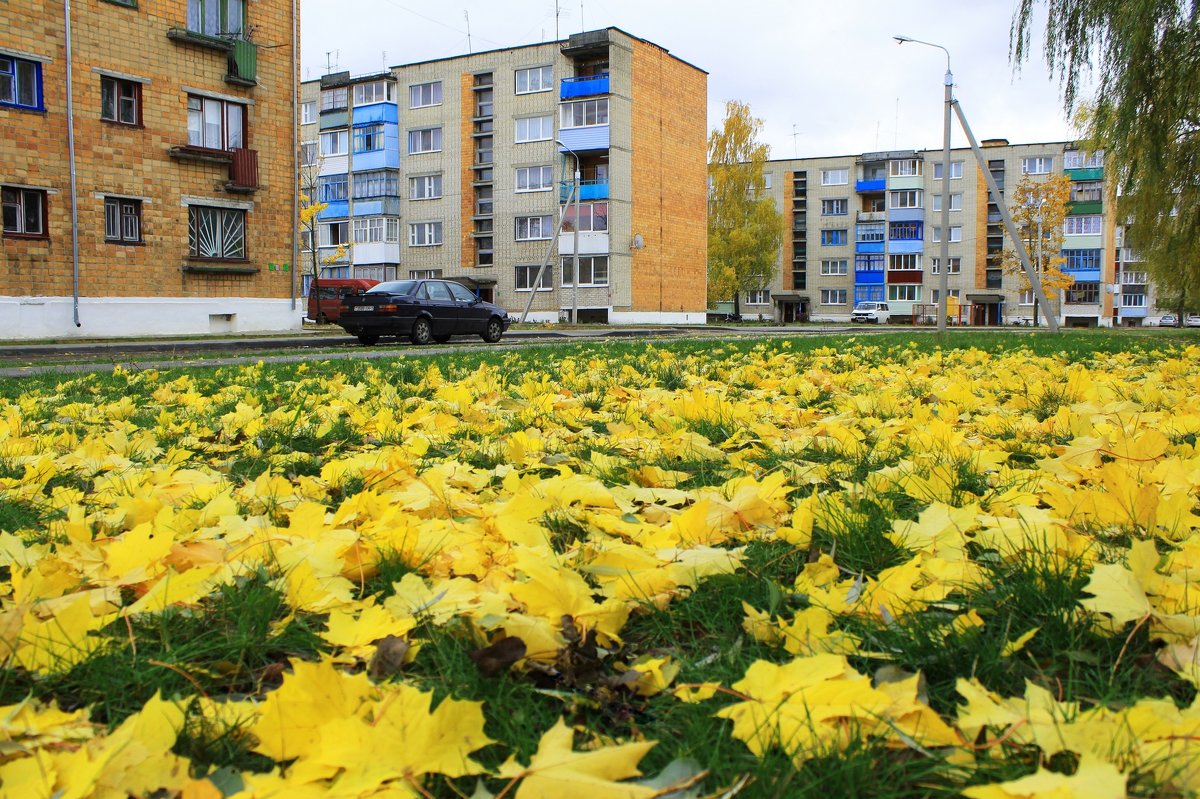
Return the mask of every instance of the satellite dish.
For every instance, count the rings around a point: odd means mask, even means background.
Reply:
[[[645,245],[643,236],[640,234],[635,234],[633,237],[632,243],[631,245],[632,249],[638,250],[643,249]]]

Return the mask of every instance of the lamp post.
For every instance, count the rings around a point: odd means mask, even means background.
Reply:
[[[944,118],[942,196],[941,226],[942,230],[940,254],[938,316],[937,330],[944,333],[947,324],[949,255],[950,163],[951,116],[953,101],[953,78],[948,50],[940,45],[903,36],[898,35],[893,37],[900,45],[909,42],[928,46],[940,49],[946,54],[947,66],[944,78]]]
[[[579,240],[581,177],[580,159],[578,154],[559,140],[555,140],[556,144],[575,158],[574,185],[574,195],[575,217],[573,236],[573,263],[572,296],[572,307],[570,319],[572,325],[578,325],[578,296],[579,274]]]

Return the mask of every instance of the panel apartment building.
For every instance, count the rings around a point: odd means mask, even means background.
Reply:
[[[293,269],[296,159],[295,96],[298,86],[297,23],[294,0],[159,0],[83,0],[69,5],[41,0],[12,0],[0,4],[0,188],[3,202],[3,229],[0,238],[0,339],[81,337],[282,329],[300,326],[299,279]]]
[[[518,316],[532,300],[529,320],[558,322],[576,309],[581,323],[704,322],[706,301],[706,73],[649,42],[610,27],[561,40],[402,65],[375,75],[332,74],[301,84],[301,184],[306,193],[327,206],[318,214],[317,241],[302,232],[300,261],[305,265],[305,289],[311,282],[313,246],[321,276],[387,279],[436,276],[455,279]],[[567,203],[577,165],[580,173],[579,204]],[[564,212],[562,232],[552,250],[553,235]],[[578,281],[573,272],[578,247]]]
[[[936,320],[942,235],[949,235],[948,299],[953,323],[983,325],[1026,323],[1034,317],[1033,291],[1021,291],[1021,277],[1005,273],[1000,264],[1008,240],[997,205],[991,201],[983,172],[970,148],[952,150],[949,181],[943,180],[942,150],[875,152],[861,155],[770,161],[765,168],[766,190],[772,194],[788,223],[774,286],[743,296],[743,313],[789,322],[804,319],[845,322],[858,301],[887,301],[893,318],[914,315],[919,323]],[[1069,142],[1012,145],[1001,139],[981,142],[988,169],[1002,191],[1009,195],[1023,177],[1066,173],[1074,184],[1063,236],[1064,270],[1074,277],[1073,285],[1051,300],[1061,324],[1081,326],[1132,326],[1154,317],[1152,289],[1136,254],[1123,246],[1104,179],[1103,155],[1087,153]],[[942,202],[950,203],[949,232],[941,230]]]

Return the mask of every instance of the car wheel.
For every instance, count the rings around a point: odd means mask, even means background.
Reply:
[[[320,313],[316,320],[317,323],[323,325],[328,324],[328,319],[324,313]]]
[[[376,344],[380,337],[378,334],[372,333],[362,333],[357,336],[360,343],[364,346],[372,346]]]
[[[493,317],[489,319],[485,332],[480,336],[486,343],[495,343],[501,340],[504,330],[503,325],[500,319]]]
[[[435,336],[434,339],[437,343],[442,344],[447,343],[451,339],[451,335],[443,335]]]
[[[411,335],[411,342],[418,345],[425,345],[430,343],[433,339],[432,328],[429,320],[425,318],[418,318],[414,323]]]

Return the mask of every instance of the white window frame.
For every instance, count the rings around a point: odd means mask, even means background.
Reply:
[[[400,219],[396,217],[385,217],[385,241],[388,243],[398,243],[400,240]]]
[[[888,253],[887,271],[922,271],[921,257],[921,253]]]
[[[580,275],[586,274],[584,268],[586,263],[589,282],[579,282],[579,287],[605,287],[609,285],[609,255],[579,255]],[[568,268],[573,268],[573,256],[565,256],[561,257],[562,265],[562,287],[569,287],[574,286],[574,276],[568,281]],[[598,270],[597,266],[600,261],[604,262],[602,270]],[[600,271],[602,271],[602,279],[597,278]]]
[[[949,242],[954,243],[962,241],[962,226],[951,225]],[[942,230],[940,226],[934,226],[932,229],[932,236],[931,241],[934,243],[941,243]]]
[[[385,221],[383,217],[353,218],[351,236],[354,244],[382,243],[385,239]]]
[[[605,126],[609,124],[609,97],[601,97],[561,103],[560,108],[560,129],[572,129]],[[582,121],[576,123],[577,115]],[[577,114],[576,110],[581,110],[582,114]]]
[[[410,109],[424,108],[438,106],[443,103],[443,94],[442,81],[430,81],[409,85],[410,97]]]
[[[537,215],[533,216],[516,216],[515,221],[515,241],[534,241],[549,240],[553,234],[553,217],[549,215]]]
[[[1087,153],[1081,150],[1066,150],[1064,153],[1064,169],[1101,168],[1104,164],[1104,153],[1102,150],[1094,153]]]
[[[554,188],[553,167],[549,165],[537,165],[539,166],[517,167],[514,188],[515,193],[525,193],[549,191]],[[537,183],[533,182],[536,173]]]
[[[412,155],[433,153],[442,151],[443,143],[443,130],[441,125],[421,128],[412,129],[408,131],[408,154]],[[414,149],[414,142],[416,142],[418,149]]]
[[[553,65],[540,66],[518,69],[514,71],[514,92],[518,95],[552,91],[554,87],[553,70]]]
[[[394,82],[389,80],[380,80],[354,85],[354,103],[356,107],[379,103],[390,102],[394,100]]]
[[[820,274],[823,276],[845,276],[849,274],[849,266],[848,259],[821,259]]]
[[[964,162],[960,160],[958,161],[951,161],[950,166],[950,176],[951,180],[962,179]],[[934,171],[933,180],[942,180],[942,173],[943,162],[934,160],[933,165]]]
[[[922,293],[920,284],[888,284],[888,302],[920,302]],[[912,296],[901,297],[900,294],[911,294]]]
[[[1063,224],[1064,236],[1085,235],[1100,235],[1103,231],[1103,215],[1081,215],[1079,216],[1067,216]]]
[[[349,133],[348,129],[338,129],[320,133],[320,156],[327,157],[343,156],[348,154],[349,140]]]
[[[910,158],[908,159],[895,159],[889,161],[889,176],[894,177],[920,177],[923,173],[923,160],[918,158]]]
[[[1021,170],[1022,174],[1050,174],[1053,170],[1053,155],[1040,155],[1022,158]]]
[[[245,147],[245,139],[248,134],[248,104],[198,94],[190,93],[187,96],[188,140],[189,146],[220,150]],[[218,110],[220,135],[220,140],[215,147],[209,139],[209,130],[213,123],[209,110],[215,106]]]
[[[341,220],[339,221],[327,222],[318,224],[318,247],[336,247],[349,244],[351,234],[349,220]],[[333,229],[338,229],[342,233],[336,242],[331,234]]]
[[[962,211],[962,201],[963,195],[960,193],[950,193],[950,212]],[[942,194],[933,194],[931,212],[940,212],[942,209]]]
[[[844,198],[829,198],[821,200],[821,216],[841,216],[848,215],[848,199]]]
[[[961,274],[961,256],[951,256],[948,258],[949,264],[949,269],[948,274],[954,275]],[[940,266],[940,258],[934,256],[931,260],[931,265],[930,274],[939,274]]]
[[[525,265],[519,264],[514,266],[514,292],[529,292],[534,290],[531,284],[536,277],[541,265]],[[553,291],[553,269],[547,266],[542,275],[542,280],[536,291]],[[519,276],[524,275],[524,280]]]
[[[317,120],[316,101],[301,102],[301,124],[314,124]]]
[[[746,292],[744,296],[744,304],[748,306],[752,305],[757,306],[770,305],[770,292],[769,288],[761,288],[763,289],[754,290]]]
[[[839,169],[825,169],[821,170],[821,186],[827,186],[848,185],[849,181],[849,168],[841,168]]]
[[[409,199],[415,201],[422,201],[442,198],[443,178],[441,173],[432,174],[412,176],[409,179]]]
[[[409,247],[425,247],[440,246],[443,242],[443,223],[439,221],[431,221],[427,222],[417,222],[409,224]]]
[[[848,290],[845,288],[822,288],[820,291],[820,305],[827,306],[846,305],[848,301]]]
[[[889,191],[889,208],[900,209],[918,209],[923,207],[923,192],[919,189],[902,189]]]
[[[546,141],[550,140],[554,137],[553,114],[548,114],[531,117],[519,118],[515,120],[515,143],[523,143]]]

